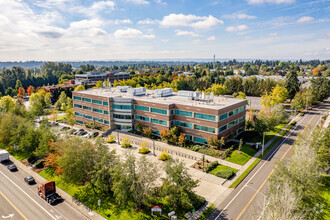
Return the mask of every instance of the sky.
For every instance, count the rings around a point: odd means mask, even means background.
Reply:
[[[29,60],[48,61],[126,60],[154,60],[168,59],[172,60],[189,59],[212,59],[213,55],[218,59],[316,59],[330,59],[330,0],[315,0],[311,1],[299,0],[105,0],[101,1],[83,0],[0,0],[0,61],[25,61]]]

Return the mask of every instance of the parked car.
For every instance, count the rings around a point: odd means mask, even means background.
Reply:
[[[75,130],[77,131],[73,132],[73,135],[76,135],[80,132],[84,131],[84,129],[78,129],[80,130]]]
[[[13,172],[13,171],[17,171],[18,170],[15,164],[10,164],[12,165],[7,166],[8,169]]]
[[[82,136],[85,138],[91,138],[92,137],[92,133],[88,133]]]
[[[77,130],[76,129],[72,129],[68,132],[71,134],[74,134]]]
[[[83,131],[78,132],[77,135],[82,136],[87,134],[88,132],[83,130]]]
[[[92,135],[92,137],[97,137],[99,134],[99,132],[93,132]]]
[[[26,183],[31,184],[35,183],[35,179],[31,176],[27,176],[29,177],[25,177],[24,180]]]
[[[67,126],[64,126],[59,129],[61,130],[69,130],[71,128]]]

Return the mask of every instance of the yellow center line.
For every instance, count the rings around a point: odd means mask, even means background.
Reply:
[[[6,201],[20,214],[23,218],[23,219],[28,220],[28,219],[14,204],[1,192],[3,191],[0,191],[0,195],[5,198]]]
[[[278,164],[279,163],[277,163],[274,168],[273,168],[271,172],[264,181],[255,193],[247,204],[240,213],[236,219],[236,220],[240,219],[240,218],[252,202],[261,189],[265,184],[273,173],[276,168],[277,168]],[[279,161],[280,163],[291,149],[293,145],[291,145],[285,153],[280,159]],[[303,134],[303,133],[312,120],[315,116],[315,114],[309,121],[301,133]]]

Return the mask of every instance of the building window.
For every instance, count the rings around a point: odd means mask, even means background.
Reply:
[[[156,108],[151,108],[151,112],[159,114],[167,115],[167,110],[160,109]]]
[[[152,133],[158,135],[160,135],[160,131],[156,130],[152,130]]]
[[[132,109],[132,106],[130,105],[121,105],[113,104],[113,108],[115,109],[119,109],[130,110]]]
[[[150,118],[148,117],[137,115],[135,115],[135,119],[143,121],[145,121],[149,122],[150,120]]]
[[[101,109],[93,108],[93,112],[101,113],[102,115],[103,111]]]
[[[103,123],[103,119],[102,119],[95,117],[94,116],[94,121],[98,122]]]
[[[241,112],[245,111],[246,107],[245,105],[238,108],[240,109],[237,111]]]
[[[175,121],[175,125],[188,128],[192,129],[192,124],[190,123],[179,121]]]
[[[229,112],[229,117],[238,113],[238,109],[236,109],[234,110]]]
[[[82,108],[82,105],[76,104],[74,104],[74,107],[78,108]]]
[[[192,141],[192,136],[190,135],[185,135],[186,139],[187,140]]]
[[[227,130],[227,125],[225,125],[219,128],[219,133],[223,132],[223,131]]]
[[[79,120],[76,120],[76,123],[81,124],[83,124],[83,122]]]
[[[98,100],[94,100],[93,98],[92,103],[102,105],[102,101]]]
[[[105,111],[104,109],[104,114],[107,115],[109,115],[109,111]]]
[[[80,112],[75,112],[75,115],[78,116],[83,117],[83,114],[79,113]]]
[[[109,121],[105,120],[104,121],[105,124],[109,124]]]
[[[211,115],[196,113],[194,113],[194,118],[203,119],[204,120],[215,121],[215,116]]]
[[[215,128],[208,127],[199,125],[197,125],[195,123],[194,128],[196,130],[198,130],[207,132],[211,133],[215,133]]]
[[[207,144],[208,143],[206,139],[198,137],[194,137],[194,142],[202,143],[203,144]]]
[[[91,99],[87,98],[83,98],[84,103],[85,102],[87,102],[91,103]]]
[[[147,111],[149,112],[149,107],[137,105],[135,105],[135,108],[136,110]]]
[[[219,121],[226,119],[228,117],[228,113],[226,113],[219,116]]]
[[[113,118],[120,119],[132,119],[132,115],[125,115],[113,114]]]
[[[238,121],[239,120],[234,120],[228,124],[228,128],[230,128],[236,125]]]
[[[167,121],[165,121],[157,119],[151,118],[151,123],[159,124],[162,125],[167,126]]]
[[[108,106],[108,102],[103,101],[103,105],[106,106]]]
[[[175,125],[175,121],[170,121],[170,125],[171,127]]]
[[[192,117],[192,112],[180,110],[175,110],[175,115],[179,115],[188,117]]]
[[[76,96],[72,97],[75,99],[73,100],[77,100],[81,101],[81,97]]]
[[[87,110],[91,111],[91,107],[85,106],[83,106],[84,111],[85,110]]]
[[[170,115],[173,115],[174,111],[172,110],[170,110]]]
[[[84,115],[84,119],[85,118],[92,120],[93,119],[92,116],[86,115]]]
[[[238,123],[240,123],[244,121],[245,120],[245,116],[243,116],[238,119]]]

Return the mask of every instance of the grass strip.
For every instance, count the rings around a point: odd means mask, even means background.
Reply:
[[[228,187],[230,188],[234,188],[249,174],[252,169],[256,166],[263,156],[263,155],[260,155],[243,173]],[[275,144],[286,134],[288,130],[290,130],[293,125],[294,124],[290,124],[273,142],[264,152],[264,155],[271,149],[272,149]]]
[[[199,220],[203,220],[207,218],[212,212],[214,209],[214,205],[212,204],[211,206],[206,209],[198,219]]]

